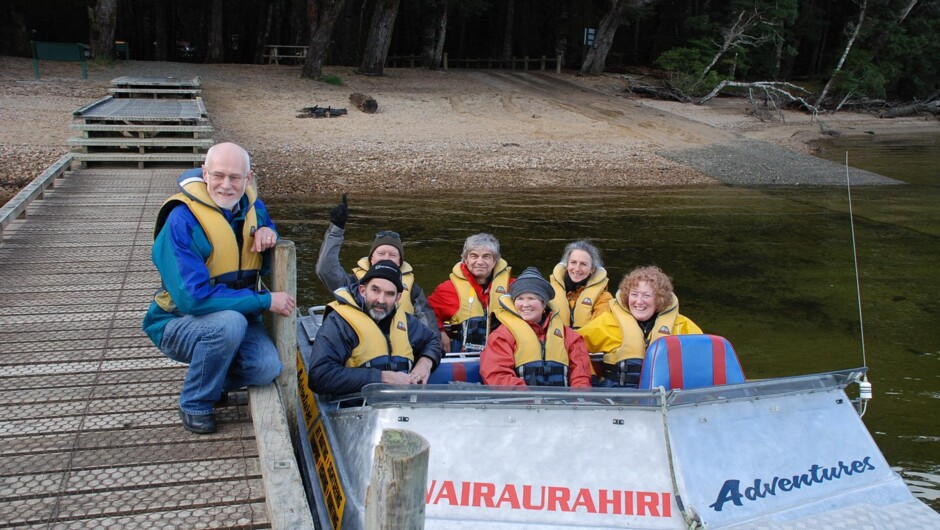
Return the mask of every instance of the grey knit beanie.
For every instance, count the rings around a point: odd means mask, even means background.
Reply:
[[[554,296],[554,288],[544,278],[535,267],[527,267],[516,279],[510,287],[509,291],[512,299],[514,300],[520,295],[524,293],[531,293],[536,295],[541,298],[543,302],[547,304]]]
[[[371,261],[372,255],[379,246],[388,245],[395,247],[399,251],[399,255],[402,261],[404,261],[404,255],[402,242],[398,233],[390,231],[382,231],[377,233],[369,251],[368,257],[369,257]]]

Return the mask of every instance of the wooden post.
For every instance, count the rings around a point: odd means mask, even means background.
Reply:
[[[297,414],[299,403],[296,365],[298,352],[297,337],[297,317],[296,312],[290,316],[274,315],[272,322],[272,337],[277,349],[283,368],[276,381],[281,395],[292,440],[298,440]],[[285,292],[296,297],[296,250],[293,241],[280,239],[275,247],[271,277],[271,289],[275,292]]]
[[[524,56],[523,63],[523,69],[524,71],[528,71],[529,56]]]
[[[543,71],[546,69],[546,56],[542,54],[541,59],[540,66],[540,70]]]
[[[428,470],[429,444],[423,437],[412,431],[392,429],[385,429],[375,450],[371,477],[365,500],[365,528],[371,530],[423,529],[426,505],[425,500]]]
[[[562,67],[563,59],[563,54],[560,54],[556,55],[556,73],[560,75]]]
[[[448,68],[448,53],[443,53],[443,68],[446,72]]]

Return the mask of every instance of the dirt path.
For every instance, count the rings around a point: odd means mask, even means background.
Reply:
[[[616,131],[615,136],[627,137],[655,148],[677,148],[731,141],[732,135],[703,123],[685,119],[670,112],[652,108],[635,101],[575,83],[567,79],[548,74],[504,71],[478,71],[468,74],[475,80],[518,98],[535,98],[549,102],[560,111],[574,114],[599,123],[604,123]],[[514,113],[525,119],[526,109],[519,109]]]

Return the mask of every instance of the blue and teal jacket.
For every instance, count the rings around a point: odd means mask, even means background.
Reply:
[[[269,292],[254,289],[257,277],[267,272],[270,266],[268,252],[260,259],[250,251],[256,230],[261,227],[275,228],[265,206],[250,186],[232,212],[218,208],[210,198],[200,168],[183,172],[178,181],[181,191],[166,201],[157,218],[152,254],[152,259],[161,277],[162,286],[156,293],[142,324],[143,330],[156,345],[160,345],[165,327],[172,319],[187,315],[200,315],[226,310],[238,311],[253,320],[260,320],[262,312],[270,308],[271,296]],[[217,233],[207,235],[207,228]]]

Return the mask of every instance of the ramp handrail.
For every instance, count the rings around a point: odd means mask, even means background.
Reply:
[[[16,219],[25,215],[26,210],[32,201],[37,198],[41,199],[46,189],[54,184],[55,178],[61,178],[70,167],[73,156],[69,153],[64,155],[38,176],[0,208],[0,244],[2,244],[4,230]]]

